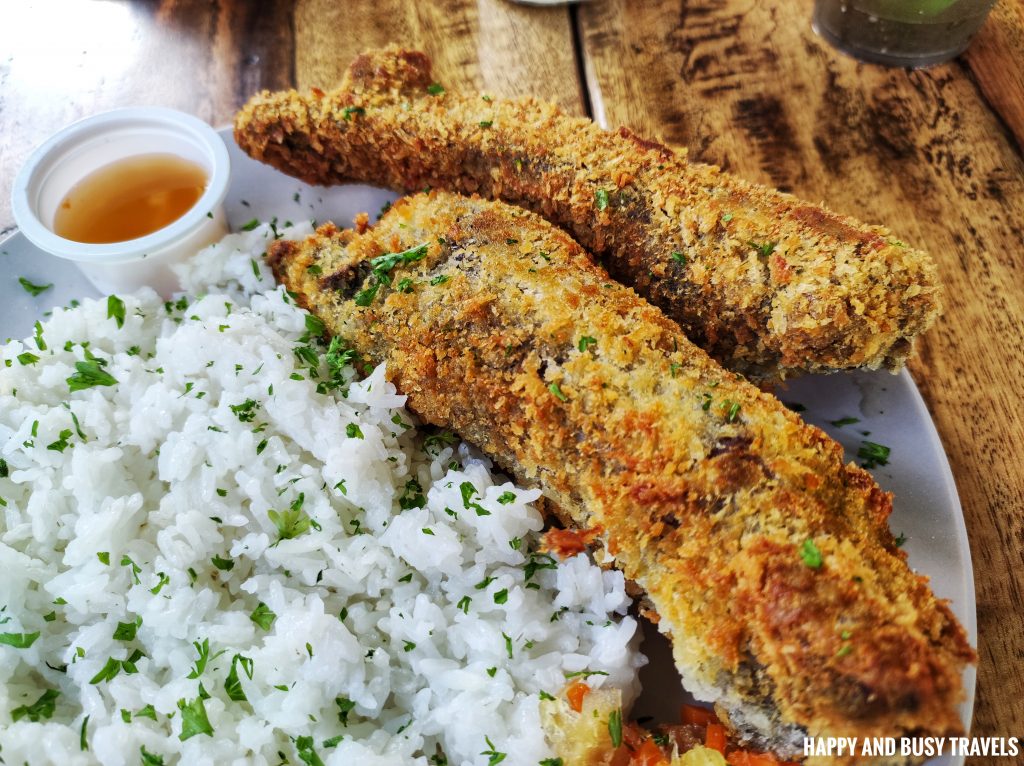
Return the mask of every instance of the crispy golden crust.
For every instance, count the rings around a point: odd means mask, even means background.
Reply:
[[[756,377],[784,377],[791,373],[860,367],[897,369],[909,354],[912,339],[931,324],[940,307],[934,266],[927,256],[892,239],[885,229],[865,225],[775,191],[743,182],[709,166],[687,162],[684,155],[621,130],[607,133],[587,120],[563,116],[555,106],[530,99],[511,101],[450,92],[430,94],[430,62],[422,53],[390,49],[363,54],[352,63],[340,89],[330,92],[258,94],[237,114],[235,140],[249,155],[314,184],[356,180],[407,190],[443,188],[501,199],[533,210],[566,229],[590,251],[601,257],[614,277],[629,284],[679,322],[687,336],[728,367]]]
[[[276,274],[332,330],[376,362],[387,361],[390,377],[423,419],[455,429],[495,458],[522,482],[539,486],[580,528],[594,530],[618,567],[643,587],[674,643],[675,659],[692,691],[715,697],[732,714],[757,710],[780,717],[776,724],[836,737],[960,732],[961,669],[974,658],[961,627],[920,576],[911,573],[886,524],[892,503],[864,470],[843,463],[842,447],[739,376],[724,371],[655,308],[608,277],[569,236],[520,208],[436,192],[402,200],[373,228],[359,235],[325,226],[304,244],[276,243],[269,255]],[[429,242],[424,259],[395,266],[365,307],[367,290],[375,284],[370,258]],[[824,562],[816,569],[804,562],[800,547],[812,539]]]

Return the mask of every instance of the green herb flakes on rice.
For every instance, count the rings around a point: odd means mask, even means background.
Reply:
[[[190,296],[166,304],[150,291],[84,303],[38,324],[35,336],[0,347],[0,693],[0,756],[8,763],[54,764],[223,763],[428,764],[485,764],[499,751],[507,764],[534,764],[551,755],[540,728],[539,693],[561,689],[567,673],[595,669],[592,685],[611,684],[634,696],[638,638],[620,573],[600,570],[581,555],[554,566],[537,552],[541,518],[533,504],[540,492],[516,488],[467,447],[443,436],[426,439],[379,367],[359,381],[345,346],[320,339],[322,327],[274,286],[261,257],[272,231],[263,224],[201,252],[182,274]],[[284,236],[305,236],[309,227],[295,227]]]

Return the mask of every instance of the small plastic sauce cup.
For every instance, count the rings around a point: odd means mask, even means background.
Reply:
[[[38,248],[59,257],[73,261],[96,287],[104,293],[129,292],[147,284],[165,297],[181,287],[170,266],[184,260],[228,233],[223,206],[230,175],[230,160],[224,142],[210,126],[193,116],[167,108],[142,107],[115,110],[83,119],[62,130],[40,145],[30,156],[15,180],[11,201],[15,220],[25,237]],[[61,237],[52,231],[57,210],[72,188],[91,173],[118,160],[142,154],[174,154],[206,170],[207,187],[194,206],[177,219],[157,231],[132,240],[103,244],[81,243]]]

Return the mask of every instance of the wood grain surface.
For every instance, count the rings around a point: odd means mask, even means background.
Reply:
[[[688,149],[692,159],[720,165],[747,179],[771,185],[868,221],[887,223],[898,236],[933,253],[947,290],[945,315],[924,338],[911,369],[934,418],[957,480],[971,541],[978,605],[980,666],[973,733],[1008,736],[1024,724],[1024,426],[1018,401],[1024,362],[1024,163],[1012,135],[960,61],[922,71],[893,70],[859,63],[831,49],[810,30],[808,4],[732,0],[697,4],[657,0],[638,5],[622,0],[582,4],[579,15],[587,75],[596,117],[610,127],[622,124]],[[1011,60],[1017,48],[986,51],[986,62]],[[1024,106],[1024,91],[1000,92],[1003,101]],[[991,37],[1018,40],[1020,28]]]
[[[968,53],[949,64],[922,71],[891,70],[858,63],[830,49],[809,29],[810,0],[592,0],[575,7],[531,8],[499,0],[298,0],[171,0],[115,3],[92,0],[49,0],[3,4],[0,15],[0,232],[12,229],[8,195],[14,175],[35,143],[78,117],[119,106],[159,103],[194,113],[216,125],[227,124],[236,108],[256,89],[334,85],[351,56],[366,47],[393,42],[423,49],[434,58],[439,82],[504,95],[534,94],[612,126],[622,124],[688,149],[690,156],[870,221],[886,223],[899,235],[934,254],[947,289],[945,316],[923,341],[912,369],[945,444],[960,491],[974,556],[981,652],[974,734],[1018,735],[1024,725],[1024,426],[1018,392],[1024,376],[1024,200],[1024,0],[1002,0]]]

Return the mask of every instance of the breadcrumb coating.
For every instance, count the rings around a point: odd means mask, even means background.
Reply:
[[[615,278],[631,286],[680,324],[687,336],[727,367],[762,380],[860,367],[898,369],[909,355],[914,337],[928,328],[939,312],[939,290],[932,260],[893,238],[885,228],[868,226],[776,191],[745,182],[711,166],[689,162],[683,153],[635,136],[630,131],[606,132],[588,120],[566,116],[554,105],[532,99],[506,100],[445,90],[433,82],[429,59],[422,53],[389,48],[357,56],[337,91],[259,93],[236,115],[235,140],[253,157],[308,182],[325,185],[354,180],[409,191],[439,188],[504,200],[535,211],[564,229],[601,260]]]
[[[789,757],[799,754],[803,733],[826,736],[951,735],[963,731],[956,707],[963,696],[961,674],[975,656],[952,612],[908,566],[887,525],[892,500],[862,468],[845,464],[841,446],[736,373],[727,372],[687,339],[678,325],[623,285],[616,284],[569,236],[528,211],[496,202],[436,192],[399,200],[375,227],[352,233],[326,225],[304,243],[275,242],[268,257],[279,279],[337,335],[374,363],[387,362],[389,376],[424,421],[457,430],[527,486],[540,486],[561,517],[594,538],[618,567],[644,590],[652,616],[673,641],[675,659],[689,691],[714,702],[742,740]]]

